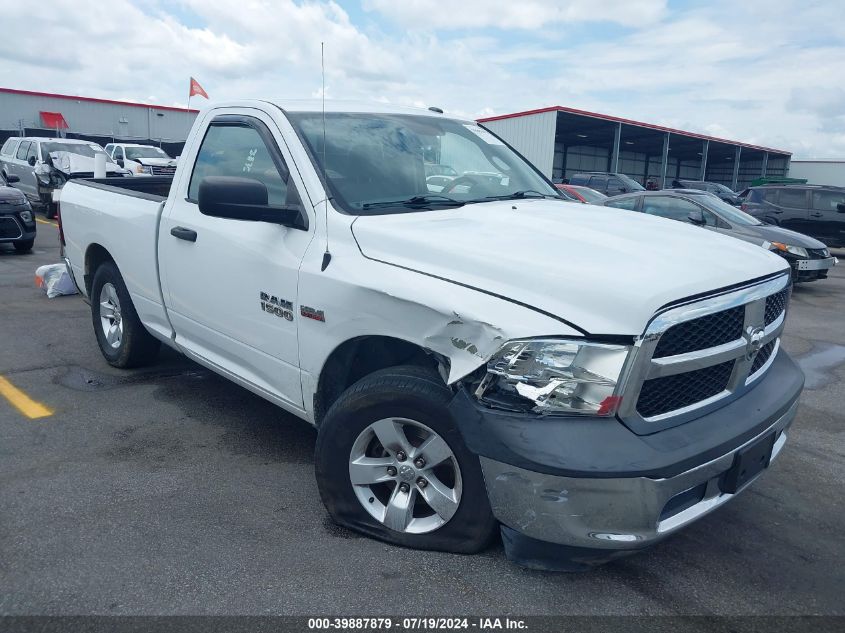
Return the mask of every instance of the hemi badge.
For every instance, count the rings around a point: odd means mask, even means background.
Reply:
[[[303,317],[309,318],[321,322],[325,322],[325,316],[323,310],[317,310],[313,308],[305,306],[301,306],[300,312]]]

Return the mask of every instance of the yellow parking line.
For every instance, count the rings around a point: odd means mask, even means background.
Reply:
[[[24,415],[32,419],[47,417],[53,414],[53,410],[42,404],[32,399],[25,393],[16,387],[4,377],[0,376],[0,395],[4,396],[8,401]]]
[[[48,224],[55,227],[58,227],[58,224],[54,222],[50,222],[50,221],[35,217],[37,223]]]

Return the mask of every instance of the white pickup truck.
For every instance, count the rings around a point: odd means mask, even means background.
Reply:
[[[153,361],[161,342],[318,427],[315,463],[320,495],[335,522],[397,545],[466,553],[478,551],[500,530],[508,557],[524,565],[547,569],[580,570],[653,544],[735,497],[783,448],[803,384],[803,374],[779,345],[791,289],[787,263],[758,246],[644,215],[565,202],[548,180],[498,137],[476,124],[431,111],[371,105],[332,104],[254,101],[215,105],[197,117],[174,178],[71,180],[64,189],[59,213],[67,268],[89,303],[100,350],[111,365],[124,368]],[[431,164],[455,171],[457,176],[434,192],[425,185]]]

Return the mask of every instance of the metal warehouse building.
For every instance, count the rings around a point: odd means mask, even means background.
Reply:
[[[10,136],[58,136],[89,140],[103,145],[116,141],[159,145],[172,156],[180,154],[192,124],[197,114],[197,110],[103,99],[0,88],[0,145]]]
[[[706,180],[721,183],[736,191],[747,187],[753,179],[764,177],[787,176],[791,152],[711,137],[695,133],[559,106],[479,119],[480,123],[503,138],[533,163],[548,177],[558,181],[583,171],[604,171],[624,173],[642,184],[651,179],[660,186],[675,179]]]

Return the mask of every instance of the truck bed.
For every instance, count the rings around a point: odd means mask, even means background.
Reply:
[[[76,184],[102,189],[116,193],[137,197],[160,202],[167,198],[173,180],[173,176],[139,176],[135,177],[114,177],[82,179],[72,181]]]

